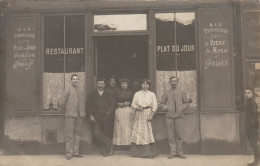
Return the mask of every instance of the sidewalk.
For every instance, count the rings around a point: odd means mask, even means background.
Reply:
[[[117,153],[114,155],[106,158],[102,156],[98,155],[86,155],[82,158],[73,158],[70,160],[66,160],[64,155],[16,155],[12,156],[4,155],[0,155],[0,166],[247,166],[247,163],[253,160],[253,156],[247,155],[187,155],[187,159],[181,159],[177,158],[171,159],[167,159],[167,155],[160,155],[153,159],[136,158],[128,156],[129,155]]]

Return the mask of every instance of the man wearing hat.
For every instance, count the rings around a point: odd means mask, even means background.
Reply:
[[[168,155],[168,159],[171,159],[175,157],[178,157],[183,159],[186,158],[183,154],[182,146],[181,125],[184,115],[183,116],[183,111],[187,108],[189,101],[184,91],[181,90],[177,88],[178,78],[174,76],[170,77],[169,82],[171,85],[171,89],[165,92],[163,96],[162,95],[161,108],[166,111],[167,111],[166,116],[166,123],[168,134],[168,140],[170,147],[170,154]]]

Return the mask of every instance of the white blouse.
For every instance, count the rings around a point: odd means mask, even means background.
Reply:
[[[141,90],[137,92],[136,92],[133,98],[132,105],[133,108],[136,109],[137,109],[138,106],[146,107],[151,106],[151,109],[154,113],[157,109],[157,101],[156,97],[154,93],[150,91],[145,91]]]

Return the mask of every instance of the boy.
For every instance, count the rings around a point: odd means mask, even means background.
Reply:
[[[253,98],[253,93],[252,89],[248,88],[246,88],[245,91],[244,96],[245,94],[245,112],[246,110],[245,117],[245,123],[246,131],[248,139],[250,145],[253,150],[254,154],[254,160],[252,163],[248,163],[248,166],[255,166],[259,165],[259,149],[257,144],[258,136],[259,123],[257,118],[258,116],[257,109],[257,105]]]

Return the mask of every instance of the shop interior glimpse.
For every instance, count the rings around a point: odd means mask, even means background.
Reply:
[[[97,37],[96,40],[97,64],[97,77],[103,77],[107,79],[111,76],[115,76],[118,79],[125,77],[131,80],[135,79],[146,78],[148,77],[148,59],[147,36],[110,36],[108,37]]]

